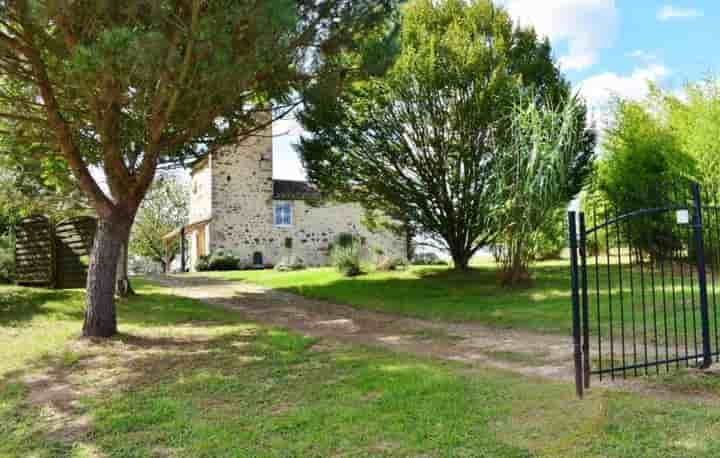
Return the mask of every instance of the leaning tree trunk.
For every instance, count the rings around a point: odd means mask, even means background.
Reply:
[[[99,221],[89,265],[87,281],[86,306],[85,319],[83,327],[83,335],[89,337],[110,337],[117,333],[117,323],[114,299],[118,263],[122,250],[122,246],[129,234],[129,225],[101,218]]]

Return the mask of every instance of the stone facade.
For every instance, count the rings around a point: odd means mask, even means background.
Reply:
[[[264,265],[273,265],[285,259],[293,258],[309,266],[326,265],[329,260],[329,247],[340,233],[352,233],[362,240],[364,257],[381,256],[406,258],[406,239],[385,231],[371,232],[362,223],[363,209],[357,204],[335,204],[294,196],[282,196],[283,200],[274,199],[272,148],[271,131],[231,147],[222,148],[195,166],[192,177],[191,220],[190,267],[194,267],[197,256],[218,250],[235,254],[247,266],[256,263],[259,253]],[[288,225],[275,225],[274,207],[280,203],[289,204],[293,221]],[[305,184],[283,182],[283,188],[308,188]]]

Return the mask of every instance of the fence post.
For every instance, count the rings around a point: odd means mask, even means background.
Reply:
[[[587,255],[586,228],[584,212],[579,212],[579,238],[580,270],[581,305],[582,327],[582,347],[584,375],[584,388],[590,388],[590,356],[589,343],[590,339],[589,332],[589,310],[587,270],[587,263],[586,259]]]
[[[582,399],[584,390],[583,379],[583,367],[581,343],[581,327],[580,304],[578,273],[577,244],[576,212],[570,211],[568,215],[569,240],[571,269],[572,307],[573,339],[576,392],[578,397]]]
[[[702,340],[703,362],[700,368],[707,369],[712,363],[712,357],[710,345],[710,337],[707,286],[703,230],[702,207],[700,188],[698,183],[692,183],[692,193],[694,209],[693,227],[697,266],[702,334]]]

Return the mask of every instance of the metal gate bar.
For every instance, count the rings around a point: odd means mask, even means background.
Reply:
[[[657,204],[624,212],[609,208],[592,206],[592,227],[586,228],[585,212],[568,211],[572,303],[572,326],[576,389],[581,398],[589,386],[592,375],[613,377],[654,373],[659,374],[662,367],[666,371],[700,361],[698,367],[707,369],[720,354],[720,322],[718,316],[717,270],[720,265],[720,208],[716,205],[704,206],[702,193],[698,183],[688,183],[687,187],[670,186],[657,192]],[[706,242],[712,247],[708,258]],[[603,243],[605,253],[600,256]],[[715,204],[714,195],[709,200]]]

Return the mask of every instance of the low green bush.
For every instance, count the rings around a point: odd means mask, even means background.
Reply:
[[[334,246],[346,248],[350,247],[353,245],[358,243],[357,237],[353,234],[345,232],[339,233],[336,237],[334,242]]]
[[[348,246],[343,246],[339,245],[334,247],[331,253],[331,258],[332,264],[342,275],[349,277],[360,275],[362,272],[360,262],[360,245],[357,243],[353,243]]]
[[[196,262],[195,267],[197,271],[221,271],[238,270],[240,267],[240,259],[233,254],[220,251],[217,251],[210,254],[211,255],[200,256]]]
[[[9,237],[0,237],[0,283],[8,283],[14,280],[15,265],[14,261],[13,250],[10,239]]]

